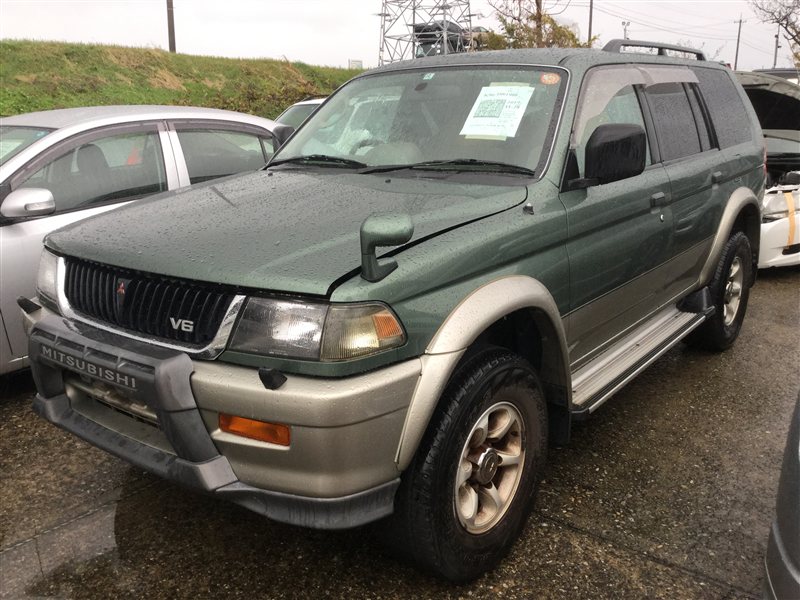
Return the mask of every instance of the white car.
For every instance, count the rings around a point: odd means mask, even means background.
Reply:
[[[796,171],[785,176],[785,184],[772,187],[765,192],[762,208],[762,218],[761,237],[758,266],[761,268],[800,265],[800,171]]]
[[[327,99],[323,97],[321,98],[313,98],[304,100],[296,103],[290,106],[281,113],[275,120],[276,123],[289,126],[296,129]]]
[[[767,164],[767,188],[762,205],[762,217],[761,238],[758,264],[759,268],[800,265],[800,86],[787,79],[762,72],[736,72],[737,77],[744,88],[757,114],[764,133]]]
[[[31,113],[0,119],[0,375],[27,366],[27,341],[16,298],[33,296],[43,237],[51,231],[92,215],[111,210],[130,200],[231,174],[258,169],[270,159],[275,149],[272,135],[273,121],[236,112],[201,108],[164,106],[107,106],[66,109]]]

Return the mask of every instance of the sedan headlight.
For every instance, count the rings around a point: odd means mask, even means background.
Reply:
[[[49,308],[57,310],[58,304],[57,274],[58,264],[58,257],[47,250],[43,249],[40,259],[36,288],[38,298]]]
[[[783,193],[770,193],[765,195],[763,203],[762,216],[762,220],[765,222],[775,221],[787,217],[790,210],[800,211],[800,203],[793,197],[791,192]]]
[[[263,355],[322,361],[341,361],[365,356],[405,344],[406,338],[405,333],[398,319],[388,307],[379,303],[355,304],[329,304],[251,297],[248,301],[234,333],[230,346],[231,350]]]

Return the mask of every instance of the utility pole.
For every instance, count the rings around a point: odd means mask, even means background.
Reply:
[[[535,18],[535,39],[536,47],[538,48],[542,47],[543,37],[543,13],[542,0],[535,0],[536,11]]]
[[[589,11],[588,34],[588,42],[591,46],[592,34],[592,28],[593,6],[593,0],[590,0],[589,5]]]
[[[778,33],[775,34],[775,42],[774,57],[772,69],[776,68],[777,62],[778,50],[782,47],[779,42],[780,36],[780,23],[778,26]]]
[[[174,53],[176,52],[175,36],[174,25],[174,21],[173,0],[167,0],[167,14],[168,28],[169,52]]]
[[[734,66],[734,70],[737,70],[738,66],[738,58],[740,42],[741,35],[741,31],[742,23],[747,21],[743,21],[741,17],[741,12],[740,14],[740,18],[738,21],[738,29],[736,46]]]
[[[627,28],[630,26],[631,22],[629,21],[622,21],[623,31],[624,35],[624,39],[628,40],[628,35]]]

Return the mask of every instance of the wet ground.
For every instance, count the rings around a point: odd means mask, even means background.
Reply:
[[[27,372],[0,381],[0,598],[273,598],[298,597],[395,598],[747,598],[760,596],[764,555],[783,449],[791,412],[800,387],[800,269],[763,271],[752,294],[743,332],[734,348],[719,356],[677,346],[606,404],[588,422],[577,425],[570,447],[551,450],[550,463],[532,515],[522,536],[500,567],[469,585],[457,587],[437,581],[385,555],[377,527],[337,533],[313,531],[272,523],[246,510],[168,484],[82,442],[36,417],[29,408],[33,387]]]

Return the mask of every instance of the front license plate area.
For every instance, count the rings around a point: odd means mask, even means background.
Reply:
[[[98,380],[92,379],[87,376],[77,377],[73,375],[64,378],[68,396],[72,397],[76,392],[81,393],[94,400],[106,406],[136,419],[155,426],[159,425],[158,417],[155,411],[145,404],[125,395],[122,390]]]

